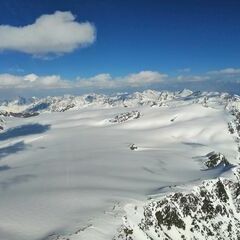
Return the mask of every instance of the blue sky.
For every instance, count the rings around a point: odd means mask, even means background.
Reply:
[[[240,77],[240,2],[236,0],[221,1],[189,0],[144,0],[113,0],[43,0],[39,1],[29,0],[0,0],[0,84],[1,92],[7,92],[13,89],[20,81],[32,83],[26,88],[30,91],[37,86],[44,89],[41,84],[31,84],[37,79],[38,83],[50,81],[55,82],[59,81],[72,82],[81,82],[85,83],[76,86],[81,89],[113,89],[128,89],[132,88],[141,89],[147,87],[162,88],[180,88],[184,87],[199,88],[207,87],[211,90],[232,91],[238,92]],[[79,28],[79,38],[72,41],[69,51],[69,42],[61,43],[61,38],[52,40],[54,45],[60,48],[46,45],[51,42],[55,29],[54,25],[45,28],[47,37],[42,39],[43,46],[39,43],[38,32],[40,28],[35,22],[42,16],[55,16],[56,12],[72,14],[72,23],[82,24],[88,22],[89,37],[81,41],[83,32]],[[16,27],[33,25],[28,35],[20,32]],[[34,42],[33,47],[28,48],[29,44],[23,44],[20,40]],[[66,88],[62,83],[55,88],[65,88],[67,92],[76,85]],[[70,36],[75,34],[66,26],[69,31],[66,35]],[[30,81],[24,81],[24,77],[30,75]],[[59,78],[44,79],[46,76],[54,76]],[[8,76],[13,85],[6,83]],[[95,83],[100,78],[101,84]],[[57,26],[63,22],[56,21]],[[14,27],[16,34],[11,33]],[[30,36],[25,40],[23,36]],[[122,83],[116,85],[114,81]],[[19,78],[14,80],[13,76]],[[50,84],[52,89],[54,84]],[[8,26],[7,30],[3,27]]]

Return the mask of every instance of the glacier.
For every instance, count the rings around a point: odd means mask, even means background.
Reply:
[[[142,240],[153,239],[238,239],[239,233],[237,229],[240,219],[240,211],[238,186],[239,182],[238,171],[240,156],[240,97],[226,93],[210,92],[194,92],[186,90],[174,92],[148,90],[131,94],[121,93],[110,95],[88,94],[80,96],[65,96],[27,99],[21,98],[0,102],[0,115],[2,128],[0,132],[0,239],[9,240],[80,240],[90,239],[99,240],[122,239]],[[202,188],[211,203],[208,208],[216,210],[217,203],[227,213],[223,217],[216,214],[208,218],[202,205],[206,199],[201,194]],[[191,208],[185,216],[186,206],[197,197],[196,208]],[[191,218],[202,219],[194,225],[194,231],[191,231]],[[218,225],[221,220],[221,231],[213,230],[212,224]],[[226,235],[231,222],[231,235]],[[220,201],[226,192],[226,201]],[[181,205],[184,200],[187,204]]]

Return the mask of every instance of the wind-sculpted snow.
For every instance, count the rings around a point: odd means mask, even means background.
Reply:
[[[203,240],[208,234],[218,234],[224,239],[234,239],[237,233],[239,217],[238,213],[237,180],[232,177],[232,172],[239,163],[239,117],[240,101],[239,97],[221,93],[193,92],[186,90],[180,92],[154,91],[149,90],[141,93],[108,95],[91,94],[80,96],[49,97],[40,99],[34,98],[27,100],[21,98],[14,101],[5,101],[0,104],[1,117],[4,121],[4,128],[0,133],[0,239],[9,240],[84,240],[88,239],[101,240],[128,239],[147,240],[152,239],[165,239],[157,236],[176,234],[187,239],[194,234],[190,230],[191,226],[196,234],[203,234]],[[197,198],[193,208],[191,200]],[[201,195],[201,188],[207,195]],[[24,114],[33,114],[27,118]],[[187,206],[192,207],[188,212]]]

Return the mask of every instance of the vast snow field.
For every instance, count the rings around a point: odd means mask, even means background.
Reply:
[[[118,106],[108,107],[91,106],[63,112],[44,112],[37,116],[26,118],[5,117],[6,127],[0,136],[0,239],[7,240],[33,240],[56,239],[57,235],[67,236],[72,239],[111,240],[121,223],[126,209],[126,204],[141,201],[145,201],[150,197],[165,191],[167,186],[197,183],[204,179],[215,178],[224,174],[225,168],[221,166],[204,172],[203,159],[206,154],[213,151],[222,153],[232,165],[237,163],[237,146],[228,129],[228,123],[231,118],[223,106],[217,104],[206,108],[201,104],[190,101],[183,104],[171,104],[167,106],[155,106],[151,107],[147,105],[127,107]],[[118,114],[137,110],[141,114],[139,118],[118,123],[108,122]],[[131,143],[136,145],[137,149],[130,150]]]

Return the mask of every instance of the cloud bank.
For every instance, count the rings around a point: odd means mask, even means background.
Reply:
[[[22,76],[13,75],[9,74],[0,74],[0,88],[65,88],[70,87],[70,83],[69,81],[65,81],[59,76],[55,75],[43,76],[39,76],[35,74],[30,74]]]
[[[40,16],[33,24],[25,26],[18,27],[6,25],[0,25],[0,50],[13,50],[38,56],[45,56],[48,54],[62,54],[71,52],[80,47],[83,47],[93,43],[96,37],[96,31],[94,25],[88,22],[81,23],[77,22],[75,16],[70,12],[65,12],[57,11],[53,14],[48,14]]]
[[[165,78],[167,78],[167,75],[152,71],[140,71],[142,72],[127,75],[122,77],[118,77],[114,78],[110,74],[104,73],[88,78],[84,78],[78,77],[73,81],[63,79],[58,75],[39,76],[35,74],[30,74],[21,76],[17,75],[7,74],[0,74],[0,88],[47,88],[77,88],[75,87],[84,88],[111,88],[134,87],[141,87],[141,86],[164,82]]]
[[[169,84],[188,83],[206,83],[210,84],[225,83],[240,83],[240,69],[234,68],[228,68],[219,70],[211,71],[204,74],[198,75],[190,75],[188,74],[172,77],[166,74],[155,71],[143,71],[136,73],[132,73],[125,76],[115,77],[111,76],[109,73],[105,73],[99,74],[95,76],[87,78],[77,77],[75,79],[71,80],[61,78],[61,76],[57,75],[39,76],[35,74],[22,75],[0,74],[0,89],[9,89],[13,88],[18,89],[22,88],[29,89],[33,88],[46,89],[64,88],[101,89],[109,89],[132,88],[150,87],[153,85]]]
[[[164,82],[168,75],[167,74],[163,74],[155,71],[142,71],[138,73],[133,73],[125,76],[119,77],[112,77],[110,74],[106,73],[97,75],[93,77],[87,79],[78,77],[77,80],[77,86],[81,87],[102,88],[114,88],[135,87],[141,87],[145,85],[151,85],[151,84]]]

